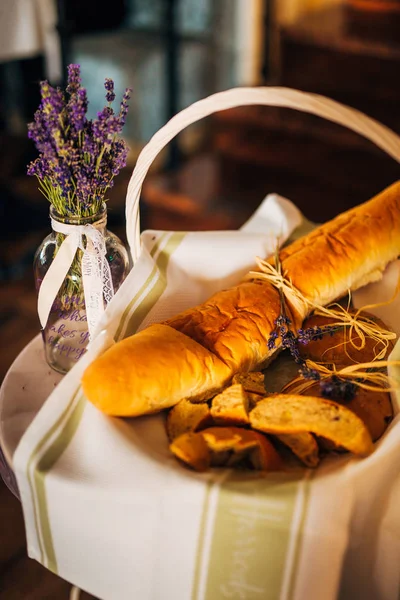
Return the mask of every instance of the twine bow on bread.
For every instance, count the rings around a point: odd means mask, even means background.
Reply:
[[[66,236],[55,256],[40,286],[38,297],[38,311],[41,327],[45,327],[58,292],[64,281],[70,269],[78,249],[82,251],[81,265],[85,306],[89,335],[92,337],[96,327],[104,311],[104,301],[107,305],[112,299],[114,292],[110,268],[106,258],[106,248],[104,235],[93,226],[89,224],[83,225],[62,224],[52,219],[52,229]]]
[[[387,392],[399,390],[400,383],[398,380],[388,375],[385,369],[392,366],[400,366],[400,361],[392,360],[376,360],[366,363],[359,363],[347,366],[340,369],[336,369],[335,365],[329,366],[309,360],[307,360],[308,367],[318,370],[322,381],[329,379],[333,376],[342,380],[356,383],[357,386],[369,391],[376,392]],[[289,386],[291,393],[302,394],[315,384],[315,381],[305,379],[300,376],[298,378],[290,382],[282,389],[284,393]]]
[[[295,310],[300,315],[304,317],[313,310],[314,314],[337,319],[330,324],[330,328],[341,327],[349,327],[349,343],[357,350],[364,349],[366,342],[366,338],[371,338],[383,346],[375,356],[375,360],[380,360],[385,356],[390,342],[396,340],[396,334],[392,331],[386,329],[379,325],[371,318],[361,313],[367,310],[387,305],[391,303],[400,291],[400,280],[398,283],[393,297],[388,301],[369,305],[361,308],[354,313],[350,313],[348,309],[337,303],[334,303],[328,307],[320,305],[305,297],[299,289],[295,287],[291,281],[283,275],[278,255],[276,261],[276,266],[256,256],[256,261],[259,271],[250,271],[245,279],[261,279],[272,284]],[[352,295],[349,290],[349,302]],[[359,344],[355,342],[359,337]]]
[[[256,263],[260,271],[250,271],[245,279],[258,279],[265,280],[272,284],[288,302],[289,304],[302,319],[305,317],[312,308],[312,304],[304,296],[292,283],[289,279],[285,278],[282,273],[281,266],[278,255],[276,256],[276,267],[259,257],[256,257]]]
[[[366,315],[360,314],[368,308],[374,308],[381,305],[376,304],[361,308],[355,313],[350,313],[346,308],[339,304],[335,303],[329,307],[314,306],[315,314],[338,319],[329,326],[333,328],[338,327],[344,327],[348,328],[348,334],[344,348],[347,355],[346,344],[348,343],[355,349],[359,351],[365,347],[367,338],[375,341],[374,351],[375,353],[374,362],[385,358],[390,342],[396,340],[396,334],[392,331],[388,330],[376,323],[373,319]],[[343,345],[342,341],[339,345]]]
[[[367,363],[359,363],[337,370],[335,365],[329,365],[307,359],[304,362],[306,369],[317,374],[321,382],[334,376],[342,380],[355,382],[359,386],[372,391],[390,391],[398,388],[398,382],[389,377],[382,369],[395,365],[400,365],[399,361],[382,360],[386,357],[390,342],[396,340],[397,336],[394,332],[384,328],[367,315],[361,314],[364,310],[386,305],[393,301],[400,289],[400,280],[393,296],[389,301],[369,305],[360,309],[353,313],[338,303],[334,303],[327,307],[320,305],[305,297],[298,288],[293,285],[292,281],[283,275],[278,250],[275,257],[275,266],[269,262],[257,257],[256,261],[259,271],[250,271],[245,279],[259,279],[270,282],[279,292],[283,305],[287,302],[303,320],[312,310],[315,315],[319,315],[331,318],[333,322],[329,324],[329,329],[342,328],[344,332],[344,340],[340,342],[338,346],[344,345],[345,353],[347,343],[351,344],[356,350],[361,350],[365,347],[367,339],[375,340],[374,355],[373,360]],[[312,380],[305,381],[300,376],[297,390],[299,394],[316,382]],[[348,304],[350,304],[351,296],[349,291],[349,297]],[[284,305],[281,312],[285,312]]]

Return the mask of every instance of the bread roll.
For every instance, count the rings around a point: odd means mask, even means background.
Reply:
[[[182,399],[210,397],[226,386],[231,377],[231,371],[220,359],[193,340],[168,326],[161,324],[156,324],[114,345],[92,363],[85,371],[82,382],[86,397],[107,414],[121,416],[135,416],[156,412],[175,405]]]
[[[357,332],[353,329],[350,340],[350,328],[347,326],[343,326],[333,333],[325,333],[321,339],[311,341],[304,345],[299,343],[299,352],[302,358],[325,363],[334,363],[338,369],[358,363],[367,363],[375,360],[378,353],[385,350],[385,355],[382,360],[387,359],[393,349],[394,345],[392,341],[388,339],[386,351],[384,342],[365,335],[365,344],[363,348],[360,348],[361,340]],[[318,327],[323,328],[338,322],[338,318],[319,315],[312,315],[304,321],[302,328],[304,329]],[[387,326],[377,317],[367,312],[361,312],[360,316],[366,317],[375,323],[380,327],[387,330]]]
[[[278,291],[268,282],[256,280],[245,282],[216,294],[202,305],[188,310],[160,325],[155,325],[113,346],[87,368],[81,380],[86,397],[101,410],[111,415],[132,416],[154,412],[172,406],[185,397],[194,400],[206,399],[224,387],[235,374],[241,371],[259,370],[267,364],[274,351],[267,348],[267,341],[280,311],[280,297]],[[281,251],[280,256],[284,274],[310,299],[326,304],[340,297],[348,290],[378,279],[386,265],[400,254],[400,181],[368,202],[344,213]],[[288,314],[297,327],[306,315],[293,312]]]

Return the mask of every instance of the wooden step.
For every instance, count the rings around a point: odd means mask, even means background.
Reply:
[[[396,41],[383,38],[378,40],[364,38],[354,35],[350,27],[345,5],[336,5],[323,10],[315,11],[310,13],[293,25],[282,28],[280,33],[281,43],[281,61],[280,84],[329,96],[351,105],[376,118],[396,130],[400,132],[400,114],[398,110],[400,98],[400,82],[398,75],[400,64],[400,34]]]

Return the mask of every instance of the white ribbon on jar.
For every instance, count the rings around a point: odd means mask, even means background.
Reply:
[[[89,336],[92,337],[98,323],[105,309],[104,302],[108,304],[114,295],[114,291],[109,263],[106,258],[106,247],[104,235],[100,231],[90,224],[80,225],[64,224],[51,219],[53,231],[64,234],[65,238],[57,252],[40,286],[38,297],[38,312],[42,329],[46,326],[56,296],[70,269],[78,249],[82,250],[82,257],[81,264],[84,296]],[[83,242],[86,237],[86,246]]]

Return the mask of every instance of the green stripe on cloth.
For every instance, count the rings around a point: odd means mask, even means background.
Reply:
[[[71,441],[81,421],[84,409],[86,405],[86,401],[82,395],[77,404],[56,438],[40,459],[35,470],[35,478],[36,494],[39,506],[39,514],[44,545],[44,548],[47,560],[47,568],[57,575],[57,564],[52,539],[45,488],[45,476],[55,464]]]
[[[86,402],[83,396],[80,397],[75,407],[71,410],[80,388],[79,388],[72,397],[67,407],[56,422],[37,445],[28,461],[28,479],[31,491],[37,535],[41,557],[40,562],[50,570],[57,574],[57,564],[51,532],[45,486],[45,477],[66,449],[73,438],[81,420]],[[148,312],[154,305],[165,289],[167,284],[166,273],[170,257],[184,238],[185,233],[174,233],[156,259],[156,264],[150,275],[139,291],[132,300],[122,316],[116,336],[120,335],[124,321],[128,316],[129,311],[138,299],[146,290],[155,278],[157,278],[156,284],[134,310],[128,323],[128,333],[136,329]],[[168,234],[164,233],[159,239],[151,251],[151,256],[155,255],[162,242]],[[42,450],[58,429],[58,435],[45,452],[42,457],[38,458]],[[34,469],[33,481],[30,473]]]
[[[211,600],[228,597],[269,600],[279,598],[283,582],[297,495],[302,481],[297,474],[272,473],[263,478],[257,475],[249,476],[233,471],[228,478],[222,483],[217,503],[204,599]]]
[[[115,342],[121,340],[123,328],[131,310],[134,305],[145,291],[151,285],[158,274],[158,269],[155,264],[149,276],[145,282],[136,294],[126,308],[121,318],[118,328],[114,337]]]
[[[199,586],[201,574],[201,558],[204,552],[204,547],[207,517],[209,505],[209,498],[212,485],[212,482],[207,482],[202,514],[200,525],[199,537],[197,546],[195,570],[191,597],[194,600],[198,599],[199,590]]]
[[[161,251],[156,261],[158,269],[158,279],[154,286],[150,291],[143,299],[137,307],[129,319],[124,335],[127,336],[134,334],[141,323],[158,300],[167,287],[167,282],[166,273],[170,258],[185,237],[186,233],[182,232],[178,232],[171,235],[171,236],[164,248]]]
[[[315,471],[307,470],[306,475],[301,484],[304,486],[303,493],[304,494],[299,526],[295,534],[296,535],[295,540],[294,557],[290,577],[289,590],[287,596],[288,600],[292,599],[294,596],[295,584],[301,552],[301,542],[303,538],[304,527],[308,510],[311,485],[310,481],[314,475]]]
[[[132,308],[137,301],[139,297],[143,294],[145,290],[151,283],[153,279],[156,275],[158,270],[156,264],[155,264],[149,276],[139,290],[132,299],[127,306],[124,311],[121,318],[118,328],[114,337],[115,341],[118,341],[121,337],[122,330],[130,312]],[[153,258],[157,252],[161,244],[164,240],[167,235],[167,232],[164,232],[157,241],[151,249],[150,254]]]
[[[62,424],[66,419],[77,397],[80,388],[78,388],[73,395],[70,401],[64,411],[42,439],[36,446],[28,462],[27,469],[27,476],[32,498],[35,525],[37,537],[39,545],[40,555],[40,562],[44,563],[45,551],[46,548],[53,548],[51,534],[45,538],[45,532],[43,531],[41,518],[43,514],[43,511],[40,504],[40,500],[35,493],[36,472],[33,480],[31,473],[33,465],[37,460],[40,453],[51,437],[62,425]]]

